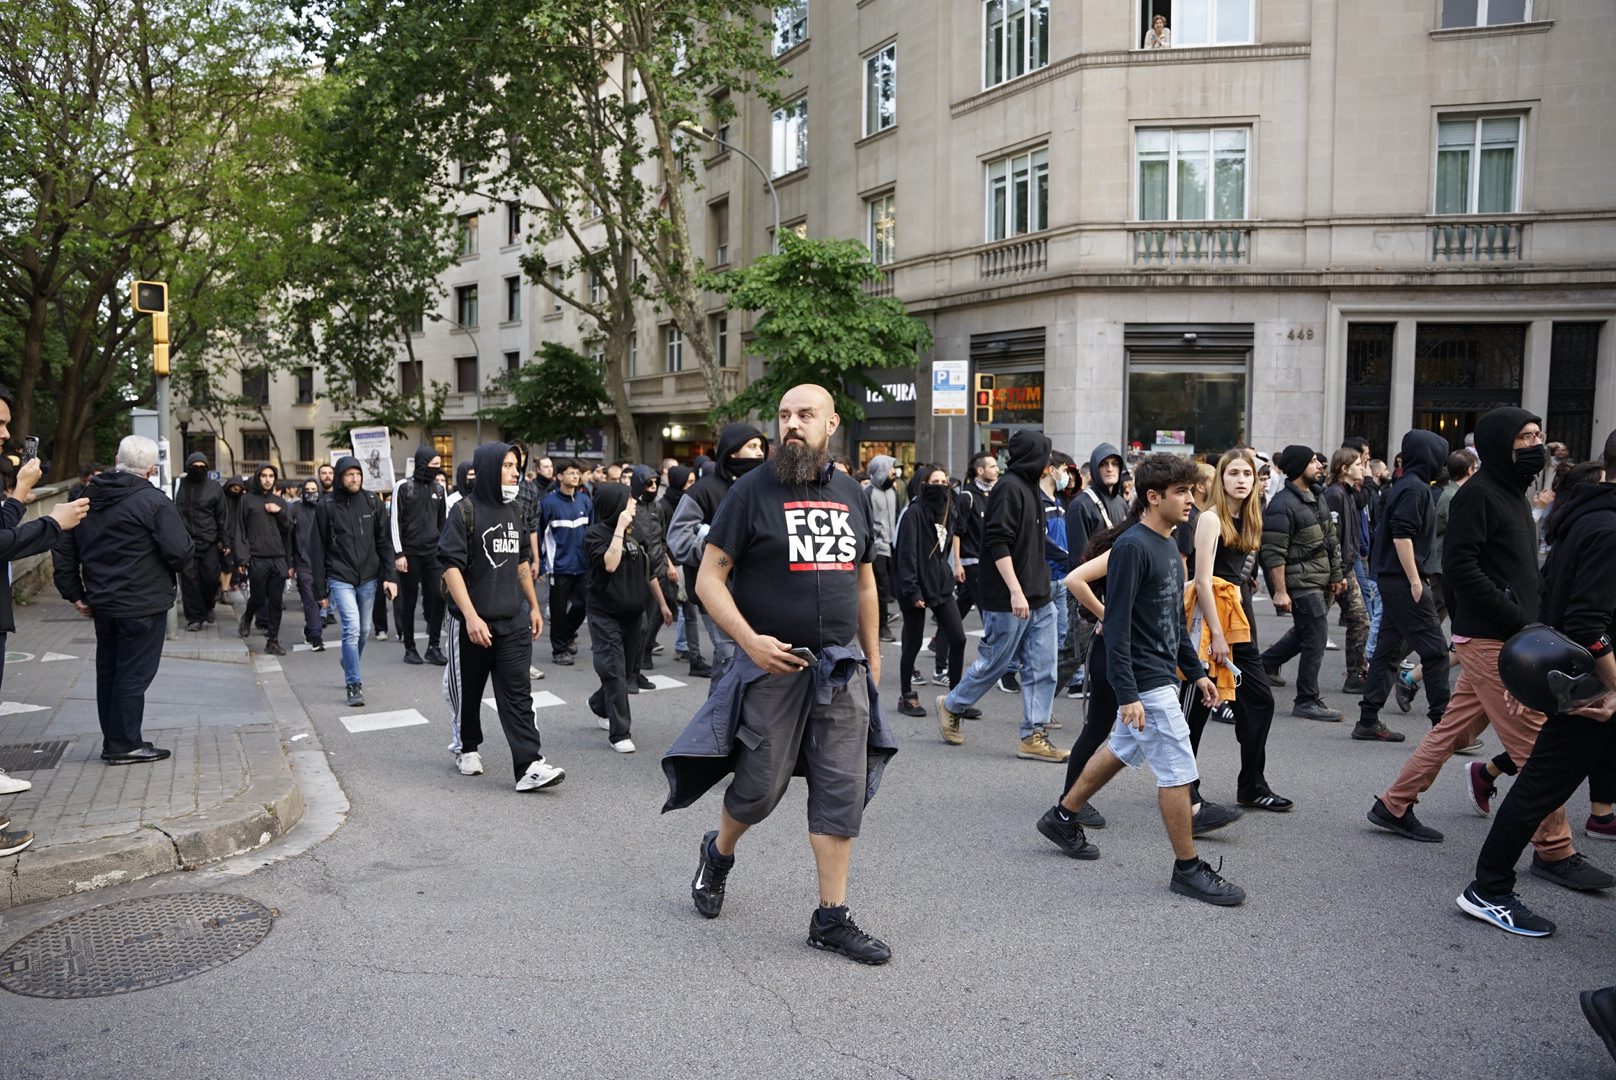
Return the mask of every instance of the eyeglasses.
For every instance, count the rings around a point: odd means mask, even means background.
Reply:
[[[1516,445],[1526,446],[1542,444],[1545,440],[1544,434],[1540,431],[1533,432],[1523,432],[1516,435],[1515,440]]]

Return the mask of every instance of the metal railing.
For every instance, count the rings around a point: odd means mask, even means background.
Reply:
[[[1166,227],[1136,228],[1129,230],[1133,264],[1137,266],[1221,266],[1250,265],[1253,229],[1239,226]]]

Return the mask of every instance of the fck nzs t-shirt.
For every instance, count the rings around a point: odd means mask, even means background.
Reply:
[[[818,650],[831,645],[846,646],[856,638],[858,613],[858,564],[871,561],[871,527],[862,488],[849,476],[833,469],[827,482],[790,487],[777,483],[767,463],[744,475],[727,493],[719,507],[707,539],[734,559],[730,580],[737,607],[754,630],[796,646]]]

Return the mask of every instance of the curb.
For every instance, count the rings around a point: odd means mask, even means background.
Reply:
[[[247,788],[222,806],[147,825],[135,833],[22,853],[14,858],[0,890],[0,910],[82,893],[176,870],[188,870],[265,845],[300,822],[306,809],[302,793],[293,777],[277,730],[272,723],[237,730],[252,778]]]

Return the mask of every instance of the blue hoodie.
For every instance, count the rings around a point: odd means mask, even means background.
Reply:
[[[543,566],[541,572],[545,574],[582,575],[587,574],[588,564],[584,546],[584,534],[594,517],[592,498],[580,487],[570,496],[563,494],[559,484],[541,501],[539,517]]]

